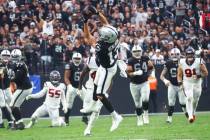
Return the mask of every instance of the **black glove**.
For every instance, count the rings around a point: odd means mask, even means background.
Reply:
[[[94,14],[98,15],[99,13],[95,7],[91,5],[91,6],[88,7],[88,10],[93,14]]]
[[[89,9],[89,7],[86,7],[82,12],[82,19],[85,24],[92,15],[92,13]]]

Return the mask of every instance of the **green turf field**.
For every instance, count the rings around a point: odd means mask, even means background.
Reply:
[[[16,131],[11,131],[4,129],[0,129],[0,140],[76,140],[80,140],[84,139],[91,140],[128,140],[135,139],[162,140],[182,139],[205,140],[210,140],[210,113],[203,113],[197,115],[196,123],[189,124],[186,119],[183,115],[174,115],[173,122],[172,124],[165,124],[166,115],[158,115],[150,116],[150,124],[139,127],[136,126],[136,117],[132,116],[128,117],[124,117],[123,121],[117,130],[113,132],[108,132],[111,125],[111,117],[100,117],[96,122],[95,126],[92,131],[92,136],[88,137],[83,136],[83,131],[85,127],[80,118],[71,118],[71,125],[67,127],[59,128],[49,128],[50,122],[49,120],[40,120],[33,128],[21,131],[20,130]]]

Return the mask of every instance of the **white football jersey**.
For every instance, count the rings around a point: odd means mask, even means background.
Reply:
[[[87,87],[85,88],[93,88],[94,86],[94,81],[96,74],[96,72],[98,68],[98,66],[96,62],[96,57],[94,56],[92,56],[88,58],[87,65],[90,70],[89,75],[88,81],[87,81],[85,86]]]
[[[163,55],[161,55],[157,56],[156,54],[152,56],[151,60],[153,61],[154,65],[162,65],[166,62],[164,62],[164,58]]]
[[[64,102],[66,105],[65,92],[66,87],[65,84],[61,83],[57,86],[54,86],[50,81],[49,83],[48,81],[44,83],[44,87],[43,88],[39,93],[33,94],[32,93],[32,98],[39,98],[45,95],[46,93],[46,97],[44,103],[45,104],[50,108],[56,108],[54,109],[60,108],[60,104],[61,100],[63,105]]]
[[[199,80],[196,78],[194,77],[197,75],[201,75],[200,66],[200,64],[203,64],[203,61],[199,58],[195,58],[194,62],[192,63],[194,64],[188,65],[186,62],[186,58],[184,58],[180,60],[180,65],[183,71],[183,81],[192,82],[194,83],[199,82],[201,81],[201,77]]]

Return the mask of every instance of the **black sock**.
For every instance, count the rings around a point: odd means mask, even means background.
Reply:
[[[104,94],[100,94],[101,98],[102,99],[100,99],[104,106],[109,112],[110,113],[112,113],[114,111],[113,107],[110,102],[105,96]]]
[[[97,89],[97,85],[94,84],[94,89],[93,96],[93,100],[96,101],[98,100],[97,97],[96,93]]]
[[[2,108],[2,112],[8,121],[8,122],[13,121],[11,112],[9,111],[7,107],[2,107],[1,110]]]
[[[66,121],[68,122],[69,121],[69,117],[71,113],[71,109],[68,108],[68,109],[67,113],[64,114],[65,120]]]
[[[142,102],[142,106],[143,110],[148,110],[149,103],[147,102]]]
[[[168,116],[172,116],[174,111],[174,106],[169,106],[168,111]]]
[[[21,118],[21,113],[20,108],[16,107],[13,107],[12,109],[12,113],[14,117],[16,122],[20,120],[21,120],[22,116]]]
[[[136,108],[136,112],[137,116],[140,116],[143,112],[142,108]]]

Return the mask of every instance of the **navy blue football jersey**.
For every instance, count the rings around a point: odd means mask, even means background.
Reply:
[[[27,66],[24,62],[20,61],[22,62],[19,62],[11,64],[10,68],[12,68],[10,69],[14,72],[14,76],[11,80],[13,83],[14,81],[17,87],[17,89],[23,89],[21,90],[32,88],[32,86],[31,82],[29,78],[29,75]]]
[[[169,80],[171,83],[172,84],[177,86],[178,85],[177,78],[177,73],[178,65],[178,61],[174,61],[170,60],[166,62],[164,66],[165,67],[167,68]]]
[[[145,56],[142,56],[141,59],[137,59],[133,57],[129,58],[128,61],[128,65],[132,66],[133,71],[135,71],[142,70],[143,72],[143,74],[142,75],[138,75],[131,77],[130,76],[130,81],[135,84],[140,84],[146,81],[148,81],[149,74],[148,61],[150,60],[149,57]]]
[[[5,89],[9,88],[10,84],[10,80],[8,76],[8,69],[6,65],[7,64],[3,64],[5,63],[0,62],[0,68],[2,69],[3,73],[2,72],[3,76],[4,74],[3,79],[0,79],[0,89]]]
[[[103,43],[99,41],[98,43],[97,41],[96,48],[96,58],[100,65],[104,67],[105,68],[109,68],[113,66],[114,66],[115,62],[116,64],[117,59],[117,55],[118,49],[117,45],[110,45],[107,43]]]
[[[72,62],[65,65],[65,70],[70,70],[70,75],[69,79],[71,83],[74,88],[78,88],[79,84],[80,76],[82,71],[84,67],[84,64],[82,63],[78,66],[74,65],[74,63]]]

